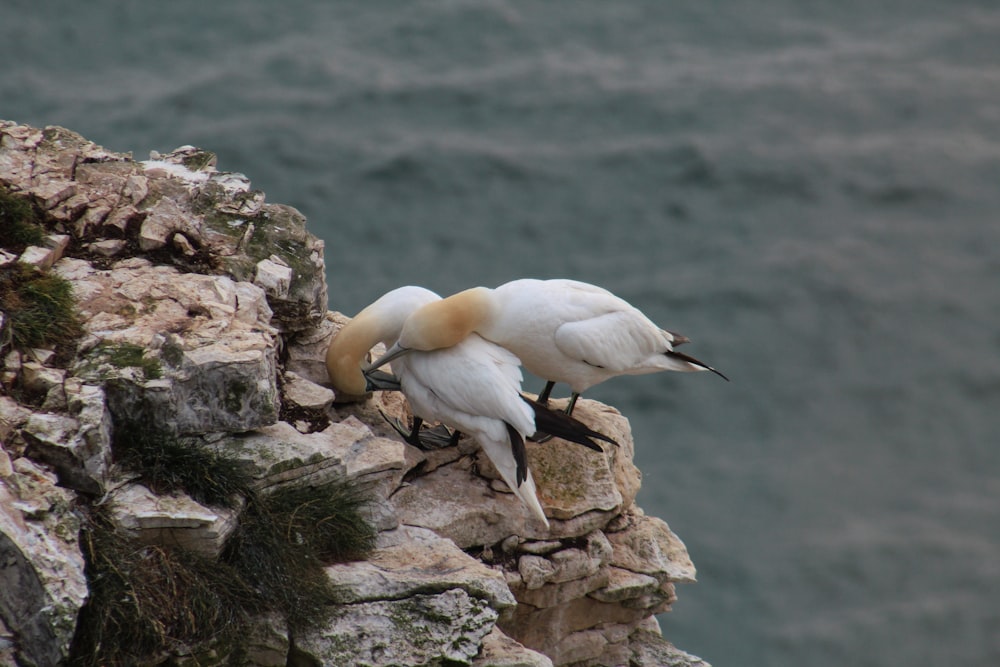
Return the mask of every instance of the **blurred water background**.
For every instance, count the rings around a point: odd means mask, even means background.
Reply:
[[[731,384],[707,373],[617,378],[587,393],[620,408],[632,421],[645,482],[638,501],[683,537],[700,572],[698,585],[682,587],[673,612],[660,618],[667,638],[718,666],[1000,665],[1000,114],[1000,6],[991,0],[676,2],[655,1],[189,2],[5,0],[0,22],[0,117],[34,125],[59,124],[138,159],[188,143],[217,152],[220,169],[245,173],[270,201],[298,207],[326,245],[331,308],[353,314],[388,289],[411,282],[445,293],[525,276],[575,278],[608,287],[663,325],[693,338],[686,350],[728,373]]]

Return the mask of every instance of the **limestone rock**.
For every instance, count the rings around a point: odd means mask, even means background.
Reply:
[[[449,540],[439,537],[429,530],[408,526],[402,526],[394,530],[380,534],[376,551],[365,561],[330,565],[326,570],[335,587],[334,602],[350,604],[375,600],[400,599],[419,593],[434,593],[460,589],[475,597],[485,599],[497,612],[517,604],[504,580],[503,575],[464,553]]]
[[[709,663],[697,657],[680,650],[664,639],[657,633],[646,630],[638,630],[629,637],[629,667],[712,667]]]
[[[279,400],[277,385],[277,344],[269,324],[270,313],[260,289],[247,283],[235,283],[227,277],[183,274],[170,267],[154,266],[144,260],[132,259],[120,262],[109,270],[96,270],[80,260],[64,259],[54,269],[74,284],[86,330],[100,337],[102,344],[76,363],[74,373],[93,382],[107,382],[109,406],[117,418],[157,425],[180,435],[228,430],[243,431],[274,422],[278,418]],[[142,351],[140,359],[133,353],[136,349]]]
[[[317,485],[346,476],[346,467],[341,457],[330,450],[328,441],[313,434],[302,434],[286,422],[281,421],[243,434],[231,434],[206,446],[248,466],[255,478],[258,489],[269,490],[283,484]]]
[[[494,627],[492,631],[484,638],[481,652],[472,663],[473,667],[552,667],[552,662],[547,656],[529,649],[507,636],[498,628]]]
[[[575,444],[556,439],[543,443],[528,443],[529,461],[539,492],[539,498],[547,516],[567,520],[589,511],[597,510],[619,512],[632,506],[641,481],[641,474],[632,462],[634,447],[628,421],[614,409],[594,401],[583,399],[578,402],[573,416],[620,443],[618,447],[602,442],[604,453],[599,453]],[[557,408],[561,407],[557,400],[552,405]]]
[[[589,593],[589,596],[602,602],[619,602],[651,594],[660,589],[660,581],[654,577],[629,571],[620,568],[610,567],[608,573],[608,582],[604,587]]]
[[[479,652],[483,639],[493,628],[498,614],[485,600],[471,596],[464,589],[453,589],[435,594],[418,594],[398,600],[382,600],[334,606],[332,619],[327,625],[295,639],[295,653],[324,665],[355,665],[359,667],[402,666],[450,663],[469,664]]]
[[[184,494],[158,496],[141,484],[128,484],[114,492],[111,498],[111,517],[118,527],[146,544],[168,545],[177,546],[214,558],[220,554],[225,541],[236,527],[238,510],[205,507]]]
[[[262,288],[270,296],[280,299],[287,299],[293,276],[292,268],[268,258],[260,261],[256,264],[255,276],[253,280],[254,284]]]
[[[91,494],[101,494],[111,457],[110,447],[88,435],[78,420],[72,417],[56,414],[36,413],[31,415],[22,429],[22,433],[28,444],[26,454],[32,458],[52,465],[58,473],[61,485]]]
[[[609,533],[608,537],[614,548],[614,554],[611,561],[614,566],[634,572],[654,576],[662,576],[672,582],[694,582],[696,573],[694,566],[683,543],[661,519],[637,514],[631,516],[631,524],[623,530]]]
[[[335,312],[328,312],[317,324],[314,328],[298,332],[289,342],[287,347],[288,357],[286,364],[286,369],[304,378],[321,385],[327,384],[329,380],[325,363],[325,357],[332,334],[346,323],[347,319]]]
[[[87,585],[84,573],[84,563],[77,541],[79,522],[73,511],[73,493],[57,487],[53,477],[23,457],[14,461],[11,472],[0,480],[0,569],[0,657],[13,652],[17,657],[17,664],[56,665],[66,658],[79,611],[87,597]],[[5,634],[14,637],[13,646],[5,645]]]
[[[329,408],[334,399],[334,392],[290,371],[286,371],[284,375],[283,394],[286,401],[301,409],[313,411],[324,412]]]

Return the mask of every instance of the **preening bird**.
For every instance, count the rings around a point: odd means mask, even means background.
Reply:
[[[475,335],[469,335],[446,349],[412,353],[394,363],[392,369],[416,419],[440,421],[474,438],[493,463],[505,482],[537,519],[549,526],[537,497],[536,487],[528,466],[524,440],[539,428],[599,451],[600,446],[591,441],[591,437],[613,442],[610,438],[590,429],[578,421],[557,413],[525,398],[520,393],[522,377],[518,359],[510,352]],[[421,307],[439,301],[439,296],[424,288],[409,286],[392,290],[361,311],[332,339],[326,358],[329,377],[336,389],[353,394],[363,394],[372,386],[362,369],[364,357],[378,341],[390,346],[395,342],[409,315]]]
[[[475,287],[423,306],[407,319],[397,341],[372,367],[377,368],[410,352],[446,349],[474,333],[514,353],[528,371],[548,381],[538,400],[545,404],[555,382],[567,383],[573,393],[565,413],[570,415],[581,392],[614,376],[652,373],[660,371],[710,371],[728,380],[721,372],[673,348],[689,339],[659,327],[635,307],[605,289],[586,283],[563,279],[544,280],[519,279],[494,288]]]

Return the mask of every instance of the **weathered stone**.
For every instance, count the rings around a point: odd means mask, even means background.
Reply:
[[[541,588],[546,583],[550,581],[556,570],[556,566],[549,560],[538,556],[528,555],[524,555],[519,558],[518,563],[518,571],[525,586],[528,590]]]
[[[542,555],[556,550],[563,546],[562,542],[555,540],[547,540],[529,541],[521,542],[518,546],[518,550],[530,554]]]
[[[46,365],[50,362],[55,355],[55,351],[50,349],[38,348],[31,348],[27,353],[29,357],[39,364]]]
[[[111,497],[111,516],[116,525],[142,542],[148,544],[176,546],[211,557],[217,557],[221,551],[225,541],[237,525],[238,510],[205,507],[184,494],[168,495],[156,495],[143,485],[129,484],[116,490]]]
[[[529,649],[507,636],[498,628],[494,627],[492,631],[484,637],[481,653],[472,661],[472,667],[552,667],[552,662],[547,656]]]
[[[401,441],[376,436],[368,426],[353,416],[339,422],[333,423],[318,435],[325,439],[329,451],[334,452],[345,462],[348,479],[363,480],[365,477],[387,473],[401,480],[407,466],[406,445]]]
[[[511,589],[518,601],[536,608],[542,608],[553,607],[585,596],[590,593],[607,585],[608,581],[608,569],[604,568],[589,576],[559,583],[548,583],[532,588],[515,583],[509,583]]]
[[[31,188],[31,192],[42,208],[48,210],[52,209],[62,202],[77,194],[78,188],[77,184],[69,180],[53,179],[47,179]]]
[[[185,234],[188,238],[200,239],[201,234],[196,219],[188,215],[186,210],[180,207],[175,200],[170,198],[161,198],[147,211],[147,215],[140,228],[139,239],[140,249],[144,251],[156,250],[163,247],[175,233]]]
[[[630,526],[621,531],[609,533],[608,537],[614,548],[614,553],[611,563],[617,567],[643,574],[655,576],[665,576],[668,581],[677,582],[694,582],[696,573],[694,566],[683,543],[661,519],[634,514]]]
[[[54,268],[63,278],[73,280],[86,330],[97,334],[104,343],[76,364],[74,372],[94,382],[108,381],[110,407],[118,418],[155,424],[180,434],[201,433],[228,430],[243,431],[274,422],[278,417],[277,345],[268,323],[271,315],[261,290],[253,285],[235,283],[227,277],[180,273],[171,267],[155,266],[137,258],[120,262],[110,270],[98,271],[80,260],[64,259]],[[134,357],[120,354],[126,345],[145,349],[143,369],[128,365]]]
[[[630,666],[635,667],[711,667],[710,664],[699,658],[678,649],[655,632],[647,630],[638,630],[629,637]]]
[[[618,602],[651,594],[660,588],[660,582],[654,577],[611,566],[608,573],[609,575],[607,585],[604,587],[589,593],[590,597],[606,603]]]
[[[257,487],[263,490],[272,489],[282,484],[317,485],[345,477],[347,469],[338,453],[330,451],[328,440],[313,434],[302,434],[286,422],[280,421],[275,424],[240,434],[228,434],[218,441],[207,446],[249,467],[256,480]]]
[[[603,443],[604,454],[557,439],[542,443],[528,443],[529,460],[539,493],[539,499],[548,516],[566,520],[595,509],[617,513],[632,505],[641,481],[641,474],[632,462],[634,448],[628,421],[615,410],[594,401],[579,400],[573,416],[617,441],[619,446]]]
[[[27,362],[22,365],[21,371],[23,380],[23,386],[29,391],[37,393],[45,393],[54,386],[60,385],[64,382],[66,374],[66,370],[45,367],[38,363],[34,362]]]
[[[569,548],[552,553],[549,558],[555,569],[549,581],[559,583],[592,576],[599,570],[602,563],[599,559],[590,557],[584,550]]]
[[[88,249],[95,254],[105,257],[112,257],[121,254],[125,247],[126,243],[123,239],[105,239],[88,244]]]
[[[25,458],[15,460],[11,474],[0,480],[0,616],[3,626],[0,630],[0,657],[11,650],[3,647],[3,634],[12,635],[17,664],[54,665],[63,663],[67,656],[79,611],[88,596],[83,559],[78,546],[79,521],[74,513],[73,493],[55,486],[53,478]]]
[[[110,448],[102,448],[100,444],[87,436],[79,421],[71,417],[56,414],[34,413],[27,421],[22,430],[23,435],[28,443],[26,454],[35,459],[52,465],[58,473],[61,485],[90,494],[101,494],[110,461]]]
[[[334,392],[287,370],[284,375],[283,392],[284,399],[293,405],[306,410],[319,411],[325,412],[330,406],[334,399]]]
[[[0,443],[9,443],[13,434],[23,426],[32,414],[31,410],[25,408],[12,399],[6,396],[0,395]]]
[[[89,199],[87,195],[81,193],[72,196],[48,211],[53,218],[60,221],[69,222],[73,221],[79,218],[89,203]]]
[[[332,334],[345,324],[348,319],[333,312],[329,312],[318,323],[314,328],[300,332],[291,339],[287,346],[288,358],[286,364],[286,369],[317,384],[328,384],[329,380],[325,362],[325,357]]]
[[[296,638],[294,653],[306,660],[312,660],[324,665],[355,665],[359,667],[400,666],[440,664],[446,660],[468,665],[479,652],[483,639],[493,627],[498,614],[485,600],[470,596],[464,589],[453,589],[437,594],[418,594],[399,600],[383,600],[334,606],[331,621],[320,629],[307,632]]]
[[[182,233],[178,232],[173,235],[171,243],[176,250],[189,257],[194,256],[197,251],[190,241]]]
[[[580,650],[577,641],[569,641],[570,636],[581,631],[599,629],[608,625],[633,625],[643,621],[652,614],[667,610],[630,609],[618,604],[601,603],[587,597],[580,597],[552,607],[539,609],[523,603],[519,604],[512,613],[501,619],[499,625],[505,633],[530,648],[543,652],[551,658],[556,665],[569,663],[600,655],[607,643],[602,633],[600,644],[596,653],[588,651],[587,655],[566,657],[567,650]]]
[[[48,270],[54,264],[56,257],[56,253],[50,248],[38,246],[29,246],[20,255],[19,260],[21,263],[33,266],[41,270]]]
[[[267,258],[260,261],[256,264],[256,270],[253,283],[263,289],[270,296],[282,299],[287,299],[293,276],[293,272],[291,268]]]
[[[377,549],[364,561],[331,565],[325,569],[334,585],[334,602],[342,604],[409,597],[417,593],[436,593],[454,589],[462,589],[472,596],[485,599],[498,612],[517,603],[507,586],[501,573],[468,556],[450,541],[440,537],[428,530],[409,526],[403,526],[395,530],[380,534]]]

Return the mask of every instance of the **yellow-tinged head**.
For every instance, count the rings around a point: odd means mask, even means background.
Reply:
[[[451,347],[462,341],[486,322],[491,315],[490,291],[486,288],[476,287],[428,304],[416,311],[406,320],[398,341],[402,348],[426,351]]]

